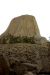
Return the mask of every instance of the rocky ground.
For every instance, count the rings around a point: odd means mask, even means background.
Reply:
[[[49,62],[48,55],[48,46],[44,46],[39,44],[40,45],[36,44],[31,44],[23,43],[20,43],[16,44],[0,44],[0,72],[2,69],[2,72],[1,74],[4,75],[2,73],[6,73],[4,74],[7,75],[30,75],[29,73],[32,73],[31,75],[34,75],[32,74],[34,73],[38,73],[41,71],[44,72],[45,71],[49,72],[50,71],[49,67],[50,68],[48,65],[48,60]],[[3,69],[5,70],[3,72],[2,68]]]

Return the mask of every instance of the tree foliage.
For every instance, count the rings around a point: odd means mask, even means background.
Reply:
[[[33,37],[21,36],[23,37],[19,36],[15,37],[9,34],[9,35],[6,36],[6,37],[2,39],[2,43],[5,43],[3,44],[8,43],[12,43],[10,44],[17,43],[30,43],[34,44],[35,43],[34,38],[35,37]]]

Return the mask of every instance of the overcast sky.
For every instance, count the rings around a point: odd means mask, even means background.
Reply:
[[[7,28],[9,24],[12,19],[13,18],[18,16],[27,14],[35,16],[36,19],[40,30],[41,35],[47,37],[45,38],[49,38],[50,34],[50,0],[0,0],[0,34],[2,34]]]

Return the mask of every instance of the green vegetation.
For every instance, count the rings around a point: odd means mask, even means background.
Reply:
[[[17,43],[30,43],[34,44],[35,43],[34,38],[35,37],[29,37],[25,36],[21,37],[20,36],[16,37],[13,36],[9,34],[10,35],[7,35],[4,39],[3,37],[2,42],[3,44],[8,43],[12,43],[10,44]]]

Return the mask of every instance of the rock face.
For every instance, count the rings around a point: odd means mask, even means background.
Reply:
[[[15,18],[11,21],[9,26],[5,33],[2,35],[7,35],[8,33],[14,36],[25,36],[30,37],[35,36],[33,37],[37,36],[35,37],[40,37],[40,33],[39,30],[35,17],[30,15],[22,15],[24,16],[20,16]]]

